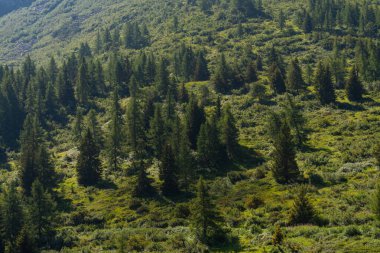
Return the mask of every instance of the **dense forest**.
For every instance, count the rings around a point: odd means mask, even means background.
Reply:
[[[37,0],[28,6],[0,18],[0,253],[71,252],[380,252],[380,247],[380,122],[380,3],[368,0],[185,0],[111,0]]]

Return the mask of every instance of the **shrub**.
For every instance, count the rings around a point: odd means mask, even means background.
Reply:
[[[345,236],[350,237],[358,236],[362,234],[360,230],[355,226],[350,226],[346,228],[345,232]]]
[[[256,196],[254,196],[250,195],[252,196],[248,196],[245,201],[245,207],[248,209],[255,209],[263,205],[264,203],[262,199]]]

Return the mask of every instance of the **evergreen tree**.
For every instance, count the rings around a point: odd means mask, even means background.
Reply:
[[[226,60],[224,55],[223,53],[220,57],[219,61],[213,76],[212,77],[212,83],[214,87],[217,92],[224,93],[229,91],[231,87],[230,81],[231,73],[230,67],[227,65]]]
[[[194,173],[193,168],[194,170],[194,160],[191,149],[191,144],[188,137],[187,132],[187,130],[186,125],[182,124],[180,125],[181,129],[179,135],[179,145],[178,149],[177,160],[176,162],[178,166],[182,181],[182,185],[186,188],[189,186],[189,182],[192,177]]]
[[[24,226],[17,237],[14,249],[10,252],[23,253],[34,253],[38,252],[35,244],[33,236],[27,226]]]
[[[150,141],[150,145],[152,149],[154,154],[156,157],[160,157],[165,143],[165,123],[163,119],[161,111],[161,107],[158,105],[156,105],[154,115],[150,122],[149,137]]]
[[[26,118],[24,123],[24,127],[20,137],[21,148],[20,163],[20,176],[21,184],[27,196],[30,194],[32,184],[37,178],[43,183],[45,187],[49,187],[51,189],[55,184],[55,173],[50,161],[50,158],[47,150],[43,142],[42,131],[37,116],[28,114]]]
[[[75,99],[74,94],[72,83],[70,81],[67,63],[64,63],[58,74],[55,85],[57,89],[57,98],[60,104],[67,107],[71,108],[73,107],[75,103]]]
[[[194,80],[197,81],[205,81],[209,79],[210,78],[210,74],[208,70],[208,65],[204,55],[204,51],[199,51],[196,58],[195,62],[194,75]]]
[[[225,149],[225,154],[227,155],[228,159],[233,160],[237,158],[238,154],[238,150],[239,146],[238,141],[238,129],[237,129],[235,120],[233,114],[232,114],[230,106],[229,105],[224,108],[222,116],[220,123],[220,128],[221,142],[223,145]]]
[[[319,99],[322,105],[331,104],[331,103],[335,103],[336,99],[335,91],[332,82],[330,69],[328,65],[325,65],[320,62],[319,62],[316,69],[315,76],[315,84],[317,88],[318,94]]]
[[[302,185],[299,189],[293,205],[290,211],[289,222],[289,223],[294,225],[311,223],[315,220],[316,216],[316,214],[314,208],[310,202],[307,196],[307,187]]]
[[[312,19],[308,12],[305,11],[304,13],[304,17],[302,27],[305,33],[307,33],[307,34],[312,32],[313,28],[313,24]]]
[[[78,183],[85,186],[89,186],[97,184],[101,178],[101,170],[99,156],[99,151],[98,147],[95,142],[90,129],[88,129],[85,135],[82,139],[79,149],[80,154],[79,154],[77,162],[77,169]]]
[[[88,67],[86,62],[83,58],[79,67],[78,74],[76,81],[75,93],[77,102],[82,106],[86,106],[88,102],[90,94],[90,86],[88,72]]]
[[[270,117],[269,127],[269,131],[271,139],[272,139],[274,148],[272,158],[273,156],[273,164],[271,169],[274,177],[277,182],[282,184],[286,183],[290,183],[296,180],[300,177],[300,173],[298,167],[295,157],[294,145],[292,141],[292,138],[289,127],[287,122],[282,119],[283,115],[273,114]]]
[[[258,77],[256,67],[254,63],[252,62],[247,65],[244,75],[244,79],[246,83],[252,83],[258,81]]]
[[[41,245],[48,242],[49,236],[51,236],[55,209],[56,204],[52,198],[49,192],[45,191],[43,186],[38,179],[33,183],[31,193],[29,210],[29,214],[30,220],[32,224],[35,236],[38,244]]]
[[[205,116],[203,108],[200,107],[196,98],[194,95],[192,95],[188,104],[187,104],[185,117],[187,125],[188,132],[188,136],[191,144],[191,148],[194,149],[196,148],[196,144],[201,125],[205,122]]]
[[[127,131],[127,138],[128,144],[132,152],[138,152],[139,145],[142,139],[142,127],[143,127],[140,108],[139,103],[136,97],[132,96],[129,101],[127,108],[127,113],[126,111],[127,117],[126,123]]]
[[[167,196],[171,196],[177,194],[179,191],[178,181],[177,176],[178,170],[172,148],[170,144],[166,144],[163,149],[160,161],[161,161],[160,170],[160,178],[162,179],[163,183],[161,187],[162,193],[163,195]]]
[[[363,96],[364,90],[363,86],[360,80],[359,81],[358,71],[356,67],[353,67],[350,72],[348,80],[347,80],[345,88],[347,96],[350,101],[358,101],[362,100]]]
[[[119,97],[118,92],[116,87],[112,95],[112,99],[110,113],[111,118],[109,124],[109,129],[107,139],[107,145],[108,161],[109,165],[114,171],[118,171],[120,162],[119,160],[122,154],[122,128],[123,124],[122,113],[121,108],[119,102]]]
[[[221,145],[219,139],[219,134],[218,129],[216,123],[217,122],[215,118],[212,118],[211,120],[202,124],[198,137],[197,144],[197,150],[200,164],[202,168],[215,169],[219,167],[220,161],[222,158],[222,154]]]
[[[16,245],[16,240],[22,229],[24,223],[23,216],[24,218],[21,199],[17,191],[15,183],[11,183],[8,187],[3,194],[3,199],[1,207],[1,213],[0,217],[2,218],[1,222],[1,226],[4,240],[7,246],[8,244],[11,249],[15,249]]]
[[[91,109],[87,115],[85,119],[85,128],[89,129],[91,132],[94,140],[96,144],[99,148],[102,148],[104,144],[103,133],[102,129],[99,126],[99,125],[98,121],[96,117],[96,113],[94,109]]]
[[[167,64],[165,59],[161,59],[161,60],[158,65],[155,80],[157,91],[161,97],[167,94],[169,87],[170,89],[171,82],[170,84],[169,74],[167,70]]]
[[[152,181],[148,176],[143,162],[141,160],[139,166],[138,171],[139,171],[136,184],[133,191],[133,196],[138,197],[146,197],[150,196],[154,193],[154,189],[151,184],[153,182]]]
[[[302,76],[302,71],[300,67],[297,59],[291,61],[288,67],[287,72],[286,85],[288,90],[297,94],[300,90],[304,89],[305,85],[305,83]]]
[[[306,141],[307,137],[305,126],[306,121],[302,113],[302,108],[294,102],[292,98],[287,94],[286,99],[285,111],[285,115],[290,127],[294,133],[295,140],[294,142],[298,147],[302,147]]]
[[[287,91],[286,90],[285,82],[282,74],[278,66],[274,64],[270,68],[270,80],[271,86],[275,94],[282,94]]]
[[[201,177],[198,182],[197,187],[197,194],[195,199],[194,199],[191,211],[191,224],[197,238],[204,243],[208,243],[216,233],[222,231],[218,223],[220,222],[220,216],[210,196],[205,182],[203,178]]]

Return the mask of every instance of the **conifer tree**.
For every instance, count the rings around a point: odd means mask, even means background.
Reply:
[[[29,211],[29,217],[32,224],[33,229],[35,233],[37,244],[40,245],[47,242],[52,231],[53,221],[55,209],[56,204],[52,198],[49,192],[45,190],[43,186],[38,179],[33,183],[31,193]]]
[[[290,62],[287,71],[286,85],[288,90],[297,94],[298,94],[300,90],[304,89],[305,85],[305,83],[302,76],[302,71],[300,67],[297,59],[295,59]]]
[[[82,106],[86,106],[88,102],[90,94],[90,86],[88,72],[88,67],[86,62],[83,58],[79,67],[78,74],[76,81],[75,93],[77,102]]]
[[[163,183],[161,187],[162,193],[163,195],[167,196],[171,196],[177,194],[179,191],[178,180],[177,178],[178,168],[176,164],[175,159],[172,148],[170,144],[166,144],[163,149],[162,154],[160,159],[161,163],[160,168],[160,178],[162,179]]]
[[[238,150],[239,146],[238,141],[238,132],[233,114],[232,115],[231,109],[229,105],[228,105],[224,108],[220,124],[220,130],[221,142],[225,149],[225,154],[227,155],[228,159],[233,160],[237,158],[238,154]]]
[[[54,187],[55,181],[55,173],[50,161],[49,155],[47,150],[43,142],[42,131],[37,116],[28,114],[25,120],[23,130],[20,137],[21,146],[20,165],[20,176],[21,184],[26,194],[29,195],[31,190],[32,183],[38,178],[45,186],[50,188]]]
[[[158,105],[156,105],[154,115],[150,122],[149,137],[150,141],[150,145],[152,149],[154,154],[156,157],[160,157],[165,143],[165,123],[163,119],[161,111],[161,107]]]
[[[223,53],[220,57],[219,61],[214,74],[212,78],[212,83],[214,87],[217,92],[224,93],[229,91],[231,87],[230,82],[231,71],[229,66],[227,65],[226,60],[224,55]]]
[[[205,81],[209,79],[210,75],[209,71],[208,70],[208,65],[204,55],[204,51],[199,51],[196,58],[195,62],[194,75],[194,80],[197,81]]]
[[[223,159],[218,129],[216,125],[217,121],[214,117],[209,121],[204,123],[201,127],[198,138],[197,145],[197,149],[199,160],[201,167],[210,169],[214,169],[218,168],[221,160]]]
[[[358,101],[362,100],[363,96],[364,90],[363,86],[360,80],[359,81],[358,71],[356,67],[353,67],[350,72],[349,75],[345,88],[347,96],[350,101]]]
[[[141,129],[142,131],[142,123],[140,109],[137,98],[134,96],[132,96],[128,104],[127,111],[127,118],[126,122],[127,132],[127,140],[130,148],[133,152],[137,152],[139,143],[141,140],[142,134]]]
[[[181,127],[179,139],[179,145],[178,149],[177,160],[176,162],[179,168],[180,175],[181,175],[182,184],[186,189],[189,185],[189,182],[192,177],[194,173],[193,168],[194,170],[194,160],[193,155],[191,149],[191,144],[188,137],[187,133],[187,129],[185,125],[181,123]]]
[[[297,163],[295,159],[296,154],[295,153],[289,126],[287,122],[283,120],[284,116],[273,113],[270,117],[269,126],[269,130],[270,136],[273,142],[274,149],[272,157],[273,157],[272,172],[274,177],[277,182],[282,184],[286,183],[290,183],[296,181],[300,176],[300,174]]]
[[[155,81],[157,89],[157,93],[158,92],[160,96],[162,96],[166,95],[171,84],[170,83],[169,74],[167,70],[167,64],[165,59],[161,59],[158,65],[156,74]]]
[[[380,184],[377,184],[375,191],[372,197],[372,208],[373,212],[375,215],[377,221],[380,222]]]
[[[38,252],[37,248],[34,241],[34,238],[30,230],[26,225],[25,225],[17,236],[14,249],[12,249],[12,252],[23,253],[34,253]]]
[[[191,224],[197,238],[204,243],[208,243],[216,233],[222,231],[218,223],[220,222],[220,216],[210,196],[205,182],[202,176],[198,181],[197,188],[197,193],[196,197],[193,202],[191,210]]]
[[[311,223],[315,221],[316,215],[314,208],[310,202],[307,196],[307,187],[305,186],[301,186],[298,190],[298,192],[293,205],[290,211],[289,222],[290,224],[294,225]]]
[[[287,91],[286,90],[285,82],[282,74],[279,68],[276,64],[275,64],[270,67],[270,80],[273,91],[277,94],[282,94]]]
[[[324,64],[321,63],[323,62],[319,62],[316,69],[315,76],[315,84],[317,88],[318,94],[319,99],[322,105],[325,105],[335,103],[336,99],[335,91],[332,82],[330,69],[328,65]]]
[[[122,154],[122,130],[123,122],[121,108],[119,102],[119,97],[117,89],[115,87],[112,96],[111,106],[110,113],[110,119],[107,140],[107,144],[108,162],[110,167],[115,171],[119,170],[119,165],[120,161],[119,160]]]
[[[290,127],[294,133],[295,140],[294,142],[298,147],[302,147],[306,141],[307,137],[305,126],[306,121],[302,113],[302,111],[299,105],[295,104],[295,103],[291,97],[287,94],[286,98],[286,102],[284,110],[287,121],[288,122]]]
[[[67,63],[64,63],[58,74],[55,85],[57,88],[57,98],[60,104],[71,108],[73,107],[75,103],[75,99],[74,94],[72,83],[70,82],[68,70]]]
[[[95,142],[90,129],[86,129],[88,130],[82,139],[79,149],[80,154],[79,154],[77,162],[77,169],[78,183],[82,185],[87,186],[96,185],[100,181],[101,177],[101,170],[99,156],[99,151],[98,147]]]
[[[1,207],[1,213],[0,217],[2,218],[1,223],[2,232],[5,243],[9,245],[11,250],[16,248],[16,241],[17,237],[22,229],[24,222],[24,215],[22,207],[21,197],[19,195],[14,182],[12,182],[3,193],[3,201]]]
[[[96,144],[99,148],[102,148],[104,144],[103,133],[102,129],[99,126],[98,121],[96,117],[96,113],[94,109],[91,109],[87,115],[85,119],[85,128],[89,129],[91,132],[94,140]]]
[[[154,192],[154,189],[151,184],[152,182],[152,180],[148,177],[145,166],[142,160],[141,162],[140,160],[139,164],[137,181],[133,191],[133,195],[136,197],[147,197],[151,196]]]
[[[246,83],[252,83],[258,81],[258,78],[255,64],[252,62],[247,65],[244,75],[244,79]]]
[[[191,148],[194,149],[196,148],[196,144],[201,125],[205,122],[205,116],[203,108],[200,107],[196,98],[194,95],[192,95],[188,104],[187,103],[186,112],[186,120],[188,132],[189,139],[191,144]]]

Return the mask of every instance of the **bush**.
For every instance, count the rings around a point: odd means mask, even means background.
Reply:
[[[176,218],[181,218],[185,219],[189,217],[191,213],[188,205],[186,204],[177,204],[175,208],[174,209],[174,214]]]
[[[247,176],[241,172],[233,171],[234,172],[229,172],[227,175],[228,178],[232,184],[234,184],[240,181],[247,179]]]
[[[358,236],[362,234],[360,230],[355,226],[350,226],[346,228],[345,232],[345,236],[350,237]]]
[[[245,207],[248,209],[255,209],[263,205],[264,203],[262,199],[256,196],[248,196],[245,201]]]

